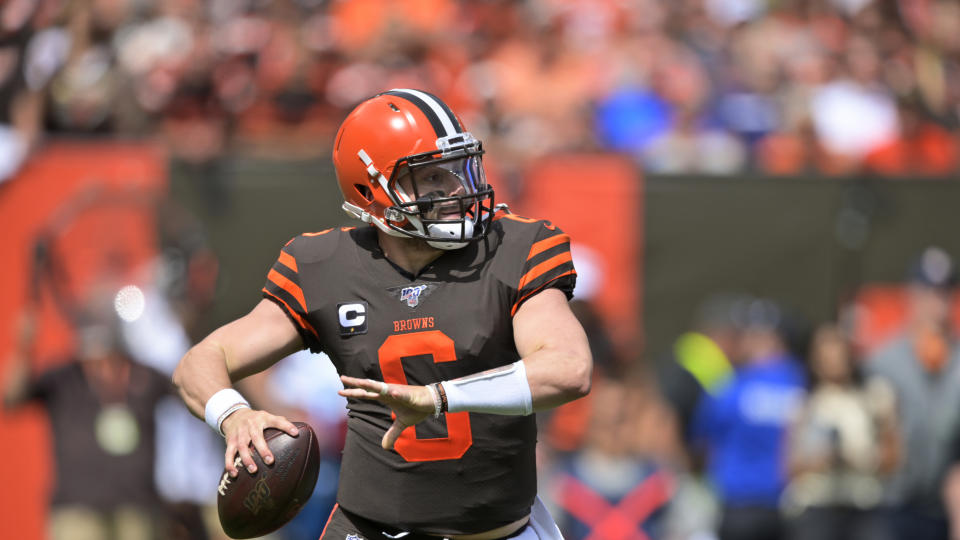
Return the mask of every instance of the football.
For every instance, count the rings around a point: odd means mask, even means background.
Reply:
[[[320,459],[316,435],[310,426],[302,422],[293,422],[299,430],[298,437],[292,437],[279,429],[267,428],[264,432],[265,439],[275,458],[273,465],[265,465],[256,449],[252,453],[258,470],[251,474],[241,466],[237,478],[231,478],[225,468],[220,478],[217,501],[219,518],[224,531],[230,538],[241,539],[263,536],[281,527],[296,515],[312,494],[317,479]]]

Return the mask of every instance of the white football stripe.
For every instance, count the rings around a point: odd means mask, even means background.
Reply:
[[[411,89],[396,89],[396,91],[405,92],[413,95],[424,101],[434,112],[440,120],[446,132],[446,136],[456,135],[457,131],[449,116],[442,106],[431,96],[417,90]]]

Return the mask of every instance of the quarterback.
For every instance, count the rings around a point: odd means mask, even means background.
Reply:
[[[267,275],[262,300],[246,315],[214,331],[185,355],[173,376],[182,398],[195,414],[226,437],[225,465],[231,475],[237,475],[236,456],[250,472],[255,472],[250,443],[269,463],[273,461],[262,434],[268,426],[296,435],[296,428],[286,418],[252,408],[230,384],[304,347],[329,354],[341,376],[350,411],[336,506],[321,539],[560,539],[560,532],[536,495],[536,425],[533,413],[582,397],[589,392],[592,362],[585,333],[567,305],[576,280],[568,236],[550,222],[520,217],[494,204],[494,193],[484,177],[482,146],[444,102],[423,91],[395,88],[364,101],[345,118],[336,137],[333,158],[345,211],[363,224],[300,235],[286,243]]]

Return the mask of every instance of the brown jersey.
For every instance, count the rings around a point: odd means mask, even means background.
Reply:
[[[549,223],[498,212],[489,236],[459,250],[447,251],[414,277],[383,257],[374,227],[333,229],[294,237],[282,250],[262,292],[285,311],[311,350],[327,352],[340,374],[403,384],[426,385],[510,364],[519,359],[513,336],[512,317],[525,300],[547,287],[557,287],[571,297],[576,275],[571,259],[568,236]],[[438,534],[465,534],[491,529],[527,515],[536,495],[535,417],[459,412],[428,419],[405,430],[392,451],[383,450],[379,442],[392,421],[390,409],[378,402],[350,399],[348,427],[337,499],[342,507],[365,518],[419,532]]]

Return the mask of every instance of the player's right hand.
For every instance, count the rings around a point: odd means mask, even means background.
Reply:
[[[337,392],[344,397],[378,401],[390,407],[395,415],[395,419],[384,435],[381,442],[382,447],[387,450],[392,450],[397,440],[405,429],[418,423],[432,414],[434,409],[433,394],[426,386],[391,384],[381,381],[344,376],[340,376],[341,381],[344,385],[344,389]]]
[[[251,443],[263,459],[264,464],[273,464],[274,457],[267,444],[264,437],[264,429],[269,428],[277,428],[295,437],[298,433],[297,427],[283,416],[274,415],[262,410],[255,410],[248,408],[242,408],[230,414],[222,423],[221,428],[226,439],[225,466],[231,477],[236,477],[239,473],[238,467],[242,464],[252,475],[258,469],[252,455]]]

